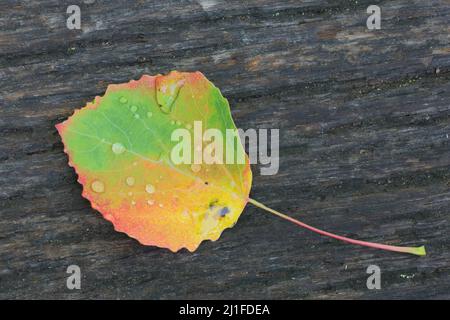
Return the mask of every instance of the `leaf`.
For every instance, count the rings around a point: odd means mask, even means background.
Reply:
[[[168,248],[174,252],[182,248],[194,251],[203,240],[217,240],[225,228],[233,227],[248,201],[252,178],[248,156],[243,164],[182,164],[176,165],[171,161],[170,152],[177,142],[171,141],[171,135],[175,128],[186,128],[191,133],[194,129],[194,121],[202,121],[203,130],[210,128],[218,129],[225,135],[226,128],[236,130],[227,101],[216,87],[199,72],[191,73],[172,72],[165,76],[143,76],[140,80],[118,85],[109,85],[104,97],[96,97],[94,101],[76,112],[67,120],[57,126],[69,158],[69,163],[77,172],[79,181],[83,186],[83,196],[91,202],[92,207],[102,213],[103,217],[112,222],[116,230],[124,232],[144,244]],[[234,152],[245,152],[240,142],[235,145]]]
[[[424,247],[401,247],[356,240],[318,229],[268,207],[249,197],[252,180],[252,175],[248,158],[237,135],[228,103],[217,88],[199,72],[183,73],[174,71],[166,76],[143,76],[140,80],[118,85],[109,85],[105,94],[74,113],[69,119],[56,126],[63,141],[70,165],[76,169],[79,181],[83,186],[83,196],[91,202],[92,207],[102,213],[103,217],[112,222],[116,230],[126,233],[143,244],[168,248],[175,252],[182,248],[194,251],[203,240],[217,240],[225,228],[231,227],[236,223],[246,204],[250,203],[270,213],[316,233],[353,244],[391,251],[408,253],[422,256],[426,254]],[[230,145],[224,144],[224,151],[220,158],[226,158],[230,155],[243,154],[243,161],[230,164],[174,164],[171,155],[178,142],[172,141],[171,136],[176,128],[185,128],[190,134],[197,129],[196,123],[201,123],[203,131],[216,128],[225,138],[229,129],[235,134],[236,143]],[[190,145],[191,155],[204,148],[204,142],[194,139]]]

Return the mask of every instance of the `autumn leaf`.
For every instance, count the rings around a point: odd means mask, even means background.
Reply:
[[[234,226],[247,203],[251,203],[277,216],[318,233],[351,243],[389,250],[424,255],[424,248],[397,247],[354,240],[317,229],[272,209],[249,197],[252,181],[252,175],[248,158],[238,138],[228,103],[219,90],[199,72],[185,73],[173,71],[167,75],[145,76],[137,81],[133,80],[125,84],[109,85],[104,97],[97,97],[62,123],[56,126],[69,158],[69,165],[74,168],[83,187],[83,195],[103,217],[113,223],[115,230],[126,233],[143,244],[167,248],[175,252],[182,248],[194,251],[203,240],[217,241],[224,229]],[[173,153],[179,143],[173,139],[174,130],[183,129],[194,135],[199,123],[202,130],[213,129],[225,136],[230,132],[235,133],[231,137],[235,143],[223,144],[224,151],[219,158],[243,156],[243,161],[204,163],[189,162],[179,163],[173,160]],[[205,141],[193,139],[188,154],[195,155],[205,148]]]
[[[185,73],[173,72],[166,76],[143,76],[140,80],[118,85],[110,85],[103,97],[98,97],[57,127],[65,146],[65,152],[69,155],[70,165],[74,167],[83,186],[83,196],[91,202],[93,208],[102,213],[104,218],[112,222],[116,230],[124,232],[146,245],[154,245],[176,251],[184,247],[193,252],[203,240],[217,240],[224,229],[233,226],[247,203],[252,177],[248,157],[245,164],[174,165],[170,158],[170,152],[177,142],[171,141],[171,134],[176,127],[193,131],[194,121],[201,121],[205,128],[215,128],[223,131],[236,128],[232,119],[227,101],[222,96],[219,90],[200,73]],[[243,148],[239,142],[236,148]]]

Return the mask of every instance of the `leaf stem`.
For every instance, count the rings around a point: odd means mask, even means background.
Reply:
[[[253,199],[249,198],[249,202],[254,205],[281,218],[291,222],[309,230],[322,235],[353,244],[358,245],[374,248],[390,251],[413,254],[420,256],[426,256],[425,246],[415,247],[406,247],[394,246],[382,244],[363,241],[353,239],[342,236],[337,235],[329,232],[318,229],[293,218],[275,210],[270,208],[259,202]]]

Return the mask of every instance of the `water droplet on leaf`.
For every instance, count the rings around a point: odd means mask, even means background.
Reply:
[[[94,192],[99,193],[100,193],[104,192],[104,186],[103,182],[96,180],[97,181],[92,182],[91,187]]]
[[[135,182],[135,178],[133,177],[127,177],[126,180],[126,184],[129,186],[133,186]]]
[[[115,143],[112,145],[112,149],[113,153],[118,154],[120,154],[124,152],[125,151],[125,147],[120,143]]]
[[[159,105],[160,109],[163,113],[168,114],[172,111],[174,102],[175,102],[178,96],[180,89],[185,83],[184,79],[180,79],[177,81],[173,78],[168,77],[164,78],[160,77],[161,78],[157,78],[157,85],[158,89],[157,92],[156,99]]]
[[[146,192],[150,194],[155,192],[155,187],[151,184],[147,184],[145,188]]]
[[[120,103],[124,104],[128,102],[127,98],[123,97],[121,97],[119,101],[120,101]]]

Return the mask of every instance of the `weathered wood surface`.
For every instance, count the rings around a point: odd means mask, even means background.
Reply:
[[[156,299],[189,298],[291,298],[295,299],[374,298],[450,298],[450,189],[450,2],[433,0],[357,1],[268,1],[220,1],[216,0],[172,1],[23,1],[1,0],[0,11],[0,298],[147,298]],[[234,118],[240,128],[280,128],[280,172],[274,176],[260,176],[256,165],[252,197],[317,227],[370,241],[408,245],[425,244],[430,255],[422,258],[357,247],[318,236],[249,206],[234,229],[227,230],[217,242],[205,242],[196,253],[175,253],[142,245],[118,232],[82,199],[74,171],[69,166],[54,125],[69,116],[74,110],[104,91],[108,83],[121,83],[145,74],[166,73],[171,70],[201,71],[219,87],[231,103]],[[82,31],[66,29],[66,6],[78,3],[82,12]],[[66,268],[73,263],[82,268],[82,290],[69,291],[66,287]],[[376,3],[382,8],[382,30],[370,31],[366,28],[367,6]],[[376,263],[382,270],[382,290],[366,289],[366,267]]]

